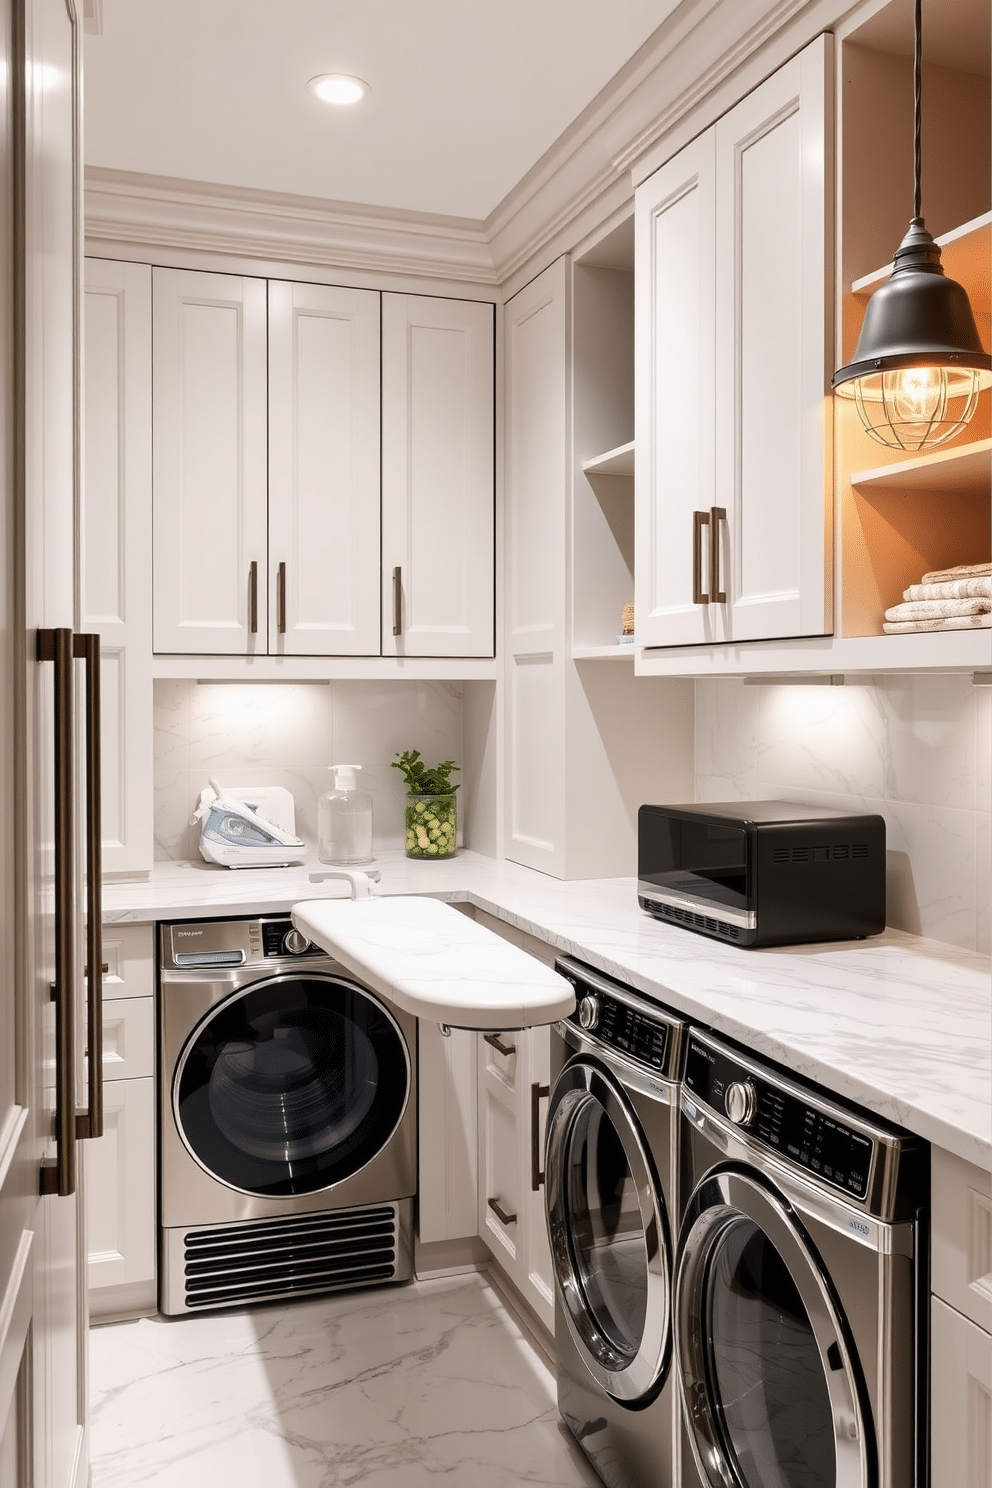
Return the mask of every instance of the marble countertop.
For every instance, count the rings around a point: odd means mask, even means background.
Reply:
[[[576,956],[686,1014],[969,1161],[987,1167],[992,1163],[992,983],[988,956],[891,930],[874,939],[823,946],[743,950],[653,920],[638,908],[634,879],[560,881],[510,863],[463,851],[451,860],[428,864],[386,854],[375,864],[381,871],[379,894],[416,894],[472,904],[563,951]],[[162,863],[148,881],[106,884],[103,917],[108,924],[289,910],[298,901],[349,896],[346,882],[309,882],[317,861],[294,868],[233,871],[201,863]]]

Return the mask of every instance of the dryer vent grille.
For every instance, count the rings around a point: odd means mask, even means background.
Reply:
[[[388,1206],[320,1213],[187,1231],[184,1240],[185,1303],[188,1309],[230,1306],[385,1282],[397,1277],[398,1217],[396,1206]]]

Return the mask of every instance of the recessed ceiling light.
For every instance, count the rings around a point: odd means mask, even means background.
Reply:
[[[309,93],[324,102],[339,105],[348,105],[356,103],[365,98],[370,91],[370,87],[364,80],[351,75],[336,73],[318,75],[310,79],[306,86]]]

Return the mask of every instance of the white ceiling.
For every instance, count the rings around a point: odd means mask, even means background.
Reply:
[[[350,0],[103,0],[94,7],[100,32],[87,31],[84,54],[84,146],[88,165],[483,220],[677,6],[678,0]],[[369,98],[351,110],[321,105],[304,91],[309,77],[328,70],[355,73],[372,85]]]

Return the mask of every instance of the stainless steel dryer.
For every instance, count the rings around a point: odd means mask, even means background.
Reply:
[[[690,1032],[681,1097],[683,1214],[678,1244],[675,1341],[685,1443],[682,1484],[703,1483],[708,1488],[926,1488],[926,1250],[929,1149],[925,1142],[847,1106],[708,1034]]]
[[[294,929],[288,915],[160,925],[159,1038],[160,1309],[167,1314],[263,1301],[344,1287],[405,1280],[412,1276],[412,1217],[416,1188],[417,1020],[383,1001]]]
[[[665,1488],[677,1481],[674,1463],[676,1409],[672,1378],[671,1304],[678,1076],[683,1022],[631,989],[569,958],[560,958],[556,967],[576,988],[577,1012],[552,1029],[551,1088],[545,1151],[547,1213],[555,1282],[555,1344],[560,1414],[609,1488]]]

